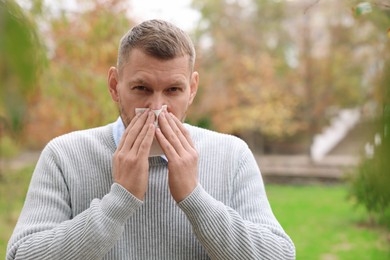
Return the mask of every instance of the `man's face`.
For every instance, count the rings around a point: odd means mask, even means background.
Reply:
[[[160,109],[163,105],[167,105],[167,110],[172,113],[181,120],[184,121],[188,107],[190,106],[196,94],[198,83],[198,73],[190,71],[189,64],[189,56],[178,57],[170,60],[160,60],[148,55],[138,49],[134,49],[129,53],[128,61],[123,67],[121,73],[115,68],[111,68],[109,72],[109,78],[108,80],[110,92],[113,100],[119,104],[120,114],[126,128],[135,115],[135,108],[149,108],[155,110]]]

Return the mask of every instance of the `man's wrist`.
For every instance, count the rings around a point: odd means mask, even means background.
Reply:
[[[138,208],[142,206],[143,202],[129,192],[121,185],[115,182],[111,187],[111,191],[101,199],[101,208],[103,213],[106,217],[110,218],[115,221],[125,222]]]

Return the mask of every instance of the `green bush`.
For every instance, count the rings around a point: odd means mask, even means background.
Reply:
[[[205,116],[196,120],[192,119],[186,118],[185,122],[195,126],[197,126],[201,128],[208,129],[213,129],[211,119],[209,116]]]
[[[376,137],[376,141],[374,145],[372,145],[372,154],[369,154],[363,159],[354,173],[350,175],[350,195],[356,198],[358,204],[364,205],[367,209],[379,222],[385,224],[390,230],[390,103],[384,108],[384,116],[382,121],[380,124],[379,132]]]
[[[4,0],[0,2],[0,101],[0,131],[17,136],[22,132],[27,115],[29,102],[37,92],[38,82],[46,61],[46,53],[38,33],[37,25],[26,11],[20,7],[16,1],[10,0]]]

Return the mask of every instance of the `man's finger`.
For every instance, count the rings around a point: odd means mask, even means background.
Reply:
[[[190,147],[194,149],[195,149],[195,147],[193,143],[189,133],[187,129],[186,129],[181,121],[171,113],[169,113],[169,117],[171,120],[175,125],[175,131],[179,132],[181,134],[179,135],[182,141],[182,144],[187,144],[190,146],[185,145],[185,147],[188,151],[189,146]]]
[[[169,158],[173,158],[178,155],[175,149],[174,148],[165,137],[161,130],[161,128],[156,128],[156,137],[164,153],[168,158],[169,161]]]
[[[134,123],[129,125],[125,132],[123,137],[121,138],[124,139],[123,145],[120,148],[128,151],[132,148],[137,137],[141,131],[144,126],[146,121],[147,121],[149,113],[145,111],[145,112],[141,114],[138,118],[135,118]]]
[[[177,126],[180,130],[180,131],[186,139],[190,146],[195,149],[195,146],[193,142],[192,141],[190,134],[186,128],[185,128],[183,123],[176,117],[172,113],[168,113],[172,116],[171,117],[175,122]]]
[[[142,157],[147,156],[149,155],[152,144],[155,134],[155,130],[156,128],[154,124],[153,123],[149,123],[147,127],[147,131],[139,147],[138,151],[138,155]]]
[[[137,113],[131,121],[129,125],[128,125],[123,133],[123,134],[118,145],[118,149],[121,150],[124,144],[128,133],[137,120],[140,118],[143,113]]]
[[[138,155],[140,147],[149,130],[150,125],[153,125],[155,119],[155,115],[151,110],[150,112],[149,110],[147,119],[146,121],[142,128],[141,132],[137,135],[133,145],[131,149],[133,149]]]
[[[180,135],[179,130],[172,119],[168,117],[170,117],[168,113],[164,111],[160,114],[159,118],[159,122],[161,122],[160,127],[161,131],[166,139],[179,155],[183,154],[185,152],[185,148],[182,142],[184,138],[183,136],[181,139]]]

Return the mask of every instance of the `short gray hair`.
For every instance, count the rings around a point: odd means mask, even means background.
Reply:
[[[196,54],[194,46],[188,34],[176,26],[168,22],[161,20],[154,19],[143,22],[130,30],[121,38],[118,54],[118,58],[117,65],[120,72],[127,61],[127,60],[132,49],[138,49],[144,52],[144,53],[163,60],[167,60],[187,55],[189,56],[189,62],[190,70],[193,72]]]

